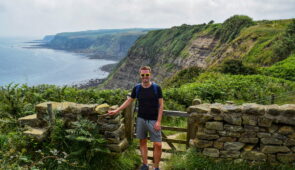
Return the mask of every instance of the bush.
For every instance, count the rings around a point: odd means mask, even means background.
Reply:
[[[193,99],[200,98],[206,102],[224,102],[227,100],[232,100],[238,103],[249,102],[253,102],[263,104],[271,104],[271,96],[273,95],[279,99],[283,96],[295,92],[295,83],[287,80],[276,78],[260,75],[229,75],[213,72],[208,72],[206,73],[202,73],[195,82],[183,85],[179,88],[171,88],[164,91],[164,96],[165,100],[173,100],[179,104],[183,105],[185,109],[186,108],[191,105]],[[275,102],[279,102],[276,99]]]
[[[253,67],[245,66],[242,62],[241,60],[237,59],[227,59],[229,60],[225,60],[223,64],[222,64],[220,68],[220,72],[228,74],[234,74],[232,75],[240,74],[244,75],[251,74],[255,74],[257,72],[255,68]]]
[[[278,78],[282,78],[288,80],[295,81],[295,54],[293,54],[286,59],[275,64],[270,67],[261,68],[260,70],[262,74],[269,76],[277,77]]]
[[[242,29],[250,26],[255,24],[254,23],[253,21],[250,17],[242,15],[234,15],[226,20],[222,25],[220,29],[216,32],[216,37],[220,38],[221,42],[224,43],[230,42],[231,40],[235,39]]]
[[[287,28],[285,32],[277,41],[275,45],[274,51],[276,56],[281,60],[282,60],[288,57],[291,53],[295,52],[295,19],[293,19],[291,23],[287,26]]]

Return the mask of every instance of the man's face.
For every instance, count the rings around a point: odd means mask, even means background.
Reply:
[[[140,72],[140,76],[143,83],[148,83],[150,81],[151,77],[151,75],[150,70],[141,70]]]

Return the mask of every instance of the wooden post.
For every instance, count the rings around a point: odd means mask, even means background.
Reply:
[[[50,103],[51,104],[47,104],[47,111],[49,115],[49,120],[50,126],[54,125],[55,121],[55,114],[52,109],[52,104]]]
[[[275,100],[275,95],[273,93],[271,96],[271,104],[274,104]]]
[[[194,117],[190,116],[189,116],[187,120],[187,139],[186,143],[188,149],[189,145],[190,140],[195,138],[196,132],[195,121]]]
[[[124,116],[125,130],[125,134],[127,139],[129,143],[132,143],[133,139],[134,131],[134,110],[135,104],[133,101],[129,106],[125,108],[124,112],[125,112]]]

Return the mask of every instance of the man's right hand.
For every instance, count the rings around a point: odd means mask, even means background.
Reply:
[[[110,115],[114,115],[118,113],[120,111],[116,109],[117,110],[109,110],[108,113]]]

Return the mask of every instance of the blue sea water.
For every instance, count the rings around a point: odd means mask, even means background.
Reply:
[[[101,59],[90,59],[83,55],[67,52],[56,50],[41,48],[23,48],[33,45],[27,42],[34,40],[31,38],[0,38],[0,87],[11,83],[26,84],[30,86],[42,84],[67,85],[79,84],[91,79],[99,79],[104,78],[109,74],[99,69],[104,65],[116,63],[116,61],[105,60]]]

